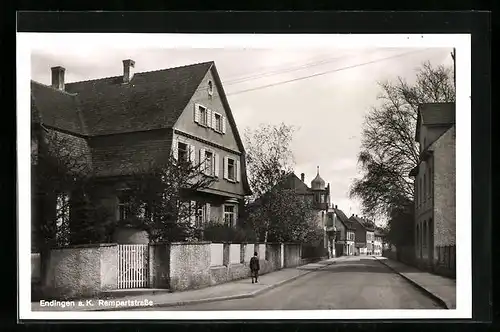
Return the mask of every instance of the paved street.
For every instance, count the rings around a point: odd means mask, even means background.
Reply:
[[[252,298],[232,300],[175,307],[153,308],[148,310],[182,310],[186,311],[197,310],[296,310],[355,309],[441,309],[437,303],[417,289],[407,281],[384,265],[370,257],[349,257],[321,270],[313,272],[294,281]]]

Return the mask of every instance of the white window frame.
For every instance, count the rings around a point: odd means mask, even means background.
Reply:
[[[205,148],[201,148],[199,151],[200,157],[200,163],[202,164],[201,169],[202,173],[208,176],[211,176],[216,177],[217,169],[216,161],[217,155],[214,150]],[[207,153],[211,154],[210,160],[211,164],[211,167],[209,167],[207,155]]]
[[[128,211],[127,206],[128,208],[130,204],[130,200],[123,200],[124,197],[130,189],[126,188],[124,189],[119,189],[119,191],[117,195],[117,221],[126,221],[129,216],[130,211]],[[123,214],[123,219],[122,217]]]
[[[223,164],[224,170],[224,177],[227,181],[236,183],[241,182],[241,164],[238,158],[236,157],[225,156],[224,159],[224,166]],[[229,169],[229,160],[233,161],[234,173],[234,178],[230,178]]]
[[[190,150],[189,146],[190,146],[187,142],[179,141],[178,140],[176,148],[177,152],[176,154],[179,161],[181,160],[180,149],[180,144],[184,144],[186,147],[185,151],[186,153],[186,159],[183,161],[189,161],[190,159]]]
[[[236,225],[237,218],[236,215],[236,205],[234,204],[224,204],[223,207],[223,218],[224,224],[231,227],[235,227]],[[229,223],[226,221],[226,216],[229,216],[232,215],[232,223],[230,220]],[[234,210],[231,212],[226,212],[226,208],[228,207],[230,207]]]
[[[223,134],[225,133],[223,129],[224,129],[224,124],[223,126],[224,120],[224,116],[221,114],[217,112],[213,112],[213,116],[212,119],[213,123],[212,124],[212,128],[218,133]],[[220,128],[221,129],[217,128],[217,118],[221,119],[220,120]]]
[[[194,121],[199,125],[205,127],[211,127],[209,121],[209,115],[210,111],[207,107],[197,103],[195,103],[194,108]],[[205,115],[203,118],[201,110],[203,110]],[[205,120],[204,122],[201,120]]]

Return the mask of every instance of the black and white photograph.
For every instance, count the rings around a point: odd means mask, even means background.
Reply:
[[[19,213],[20,311],[25,319],[270,319],[468,318],[471,314],[470,101],[470,39],[468,35],[258,35],[18,33],[18,101],[18,129],[19,193],[25,203]]]

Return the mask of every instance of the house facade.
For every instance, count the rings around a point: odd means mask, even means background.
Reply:
[[[338,209],[338,205],[335,205],[331,214],[335,221],[336,232],[337,236],[335,242],[335,251],[337,256],[347,256],[354,255],[355,251],[355,233],[356,231],[351,221],[347,217],[342,210]]]
[[[419,146],[419,164],[410,172],[410,176],[414,177],[415,189],[415,253],[418,263],[423,267],[439,270],[449,274],[455,274],[455,232],[456,228],[455,215],[455,114],[455,103],[433,103],[431,104],[423,104],[419,106],[415,139]]]
[[[352,223],[356,231],[355,234],[356,243],[355,246],[359,254],[374,255],[375,237],[375,227],[374,223],[366,219],[353,214],[349,219]]]
[[[376,228],[374,232],[374,252],[373,254],[377,256],[381,256],[382,255],[382,251],[384,248],[384,235],[381,229],[377,228]]]
[[[214,62],[208,62],[157,71],[134,73],[135,61],[128,59],[123,61],[123,73],[118,76],[69,83],[65,82],[65,69],[61,67],[52,67],[52,85],[48,86],[34,81],[31,82],[32,117],[32,150],[35,155],[43,135],[54,133],[66,137],[70,145],[69,150],[80,153],[95,182],[94,199],[107,209],[109,217],[118,222],[127,219],[127,179],[138,170],[146,171],[151,164],[172,157],[202,164],[205,175],[213,177],[214,181],[209,187],[188,193],[187,200],[193,215],[193,221],[202,225],[209,221],[220,221],[232,226],[236,225],[241,204],[250,191],[246,175],[245,160],[245,151]],[[76,200],[74,193],[59,193],[63,200]],[[52,201],[58,201],[61,197],[54,197]]]
[[[316,216],[316,220],[318,227],[324,231],[324,248],[328,250],[330,256],[335,256],[335,225],[333,221],[329,223],[328,214],[330,203],[330,184],[326,184],[319,174],[319,168],[318,166],[317,175],[310,183],[309,187],[305,181],[305,174],[301,173],[300,179],[292,172],[284,179],[284,186],[288,189],[293,189],[297,195],[303,196],[307,200],[311,202]]]

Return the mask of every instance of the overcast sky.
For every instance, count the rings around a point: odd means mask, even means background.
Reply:
[[[261,123],[278,124],[282,122],[297,127],[292,147],[296,162],[295,173],[299,176],[304,171],[308,185],[316,174],[316,167],[320,166],[320,175],[331,187],[331,201],[347,214],[361,213],[359,202],[349,199],[348,191],[353,179],[360,176],[356,161],[360,145],[360,134],[364,117],[370,107],[377,104],[377,96],[380,91],[376,82],[403,77],[410,81],[414,78],[415,69],[424,61],[430,61],[433,65],[444,64],[452,66],[451,49],[445,48],[420,49],[396,48],[337,49],[333,48],[311,49],[144,49],[137,50],[91,48],[86,49],[40,50],[32,52],[31,65],[32,80],[50,85],[50,66],[62,66],[66,68],[66,82],[122,75],[122,59],[134,59],[136,72],[156,70],[207,61],[215,61],[241,135],[246,127],[255,128]]]

